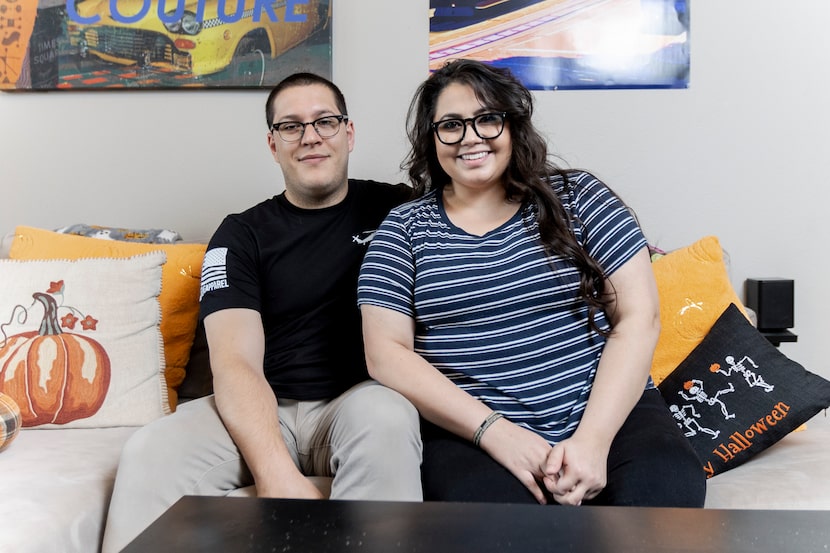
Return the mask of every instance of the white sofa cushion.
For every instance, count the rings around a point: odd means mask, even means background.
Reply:
[[[3,498],[0,502],[0,518],[3,522],[0,534],[0,551],[20,553],[93,553],[99,551],[119,456],[124,443],[138,427],[113,427],[94,429],[67,429],[49,430],[24,428],[9,447],[0,453],[0,488]]]
[[[722,474],[716,475],[707,481],[707,494],[705,507],[723,509],[743,509],[830,510],[830,418],[822,411],[806,424],[806,429],[790,433],[777,443],[760,453],[744,464]]]

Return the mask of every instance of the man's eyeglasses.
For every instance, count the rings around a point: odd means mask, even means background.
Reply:
[[[432,126],[438,138],[443,144],[450,145],[456,144],[462,141],[466,133],[467,124],[471,122],[473,130],[480,139],[493,139],[499,137],[503,131],[505,119],[508,113],[503,112],[498,112],[496,113],[484,113],[470,118],[460,119],[446,119],[433,123]]]
[[[304,122],[288,121],[271,124],[271,130],[276,131],[282,140],[286,142],[295,142],[300,140],[304,134],[307,125],[311,125],[321,138],[330,138],[336,135],[340,129],[341,123],[348,121],[348,115],[332,115],[323,117],[310,122]]]

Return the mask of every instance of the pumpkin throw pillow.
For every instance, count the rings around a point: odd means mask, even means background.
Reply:
[[[658,290],[660,305],[661,330],[655,350],[651,368],[651,376],[656,386],[682,362],[705,337],[717,319],[730,304],[736,304],[745,315],[743,307],[730,282],[719,241],[716,237],[710,236],[701,239],[690,246],[674,251],[656,259],[652,264]]]
[[[177,390],[184,378],[198,319],[201,266],[206,248],[206,244],[149,244],[99,239],[65,234],[23,226],[16,228],[9,256],[14,259],[70,259],[112,257],[128,257],[155,251],[162,251],[168,256],[162,270],[162,287],[159,299],[162,313],[161,330],[164,339],[165,373],[171,410],[175,410],[177,399]]]
[[[20,261],[0,260],[0,385],[0,391],[10,396],[20,407],[23,427],[64,428],[87,428],[143,425],[170,412],[163,370],[162,338],[159,326],[161,313],[159,299],[164,252],[152,252],[131,258],[107,259]]]
[[[658,385],[678,425],[688,438],[700,459],[708,478],[740,465],[779,440],[830,405],[830,382],[809,371],[783,354],[749,323],[737,306],[731,304],[718,319],[706,337],[680,365]]]

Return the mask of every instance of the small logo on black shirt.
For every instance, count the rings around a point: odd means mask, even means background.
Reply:
[[[375,229],[370,231],[364,231],[356,235],[352,235],[352,242],[361,245],[367,245],[373,238],[377,231]]]

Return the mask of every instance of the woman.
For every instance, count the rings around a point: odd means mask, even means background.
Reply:
[[[393,210],[375,235],[361,269],[358,294],[362,312],[368,367],[373,378],[407,396],[425,419],[423,477],[425,500],[441,500],[668,506],[703,506],[706,482],[699,462],[647,374],[659,331],[658,299],[645,239],[630,211],[608,188],[587,172],[559,170],[549,162],[546,143],[532,124],[532,94],[508,71],[461,59],[433,73],[419,88],[410,107],[408,126],[412,149],[405,163],[419,199]]]

